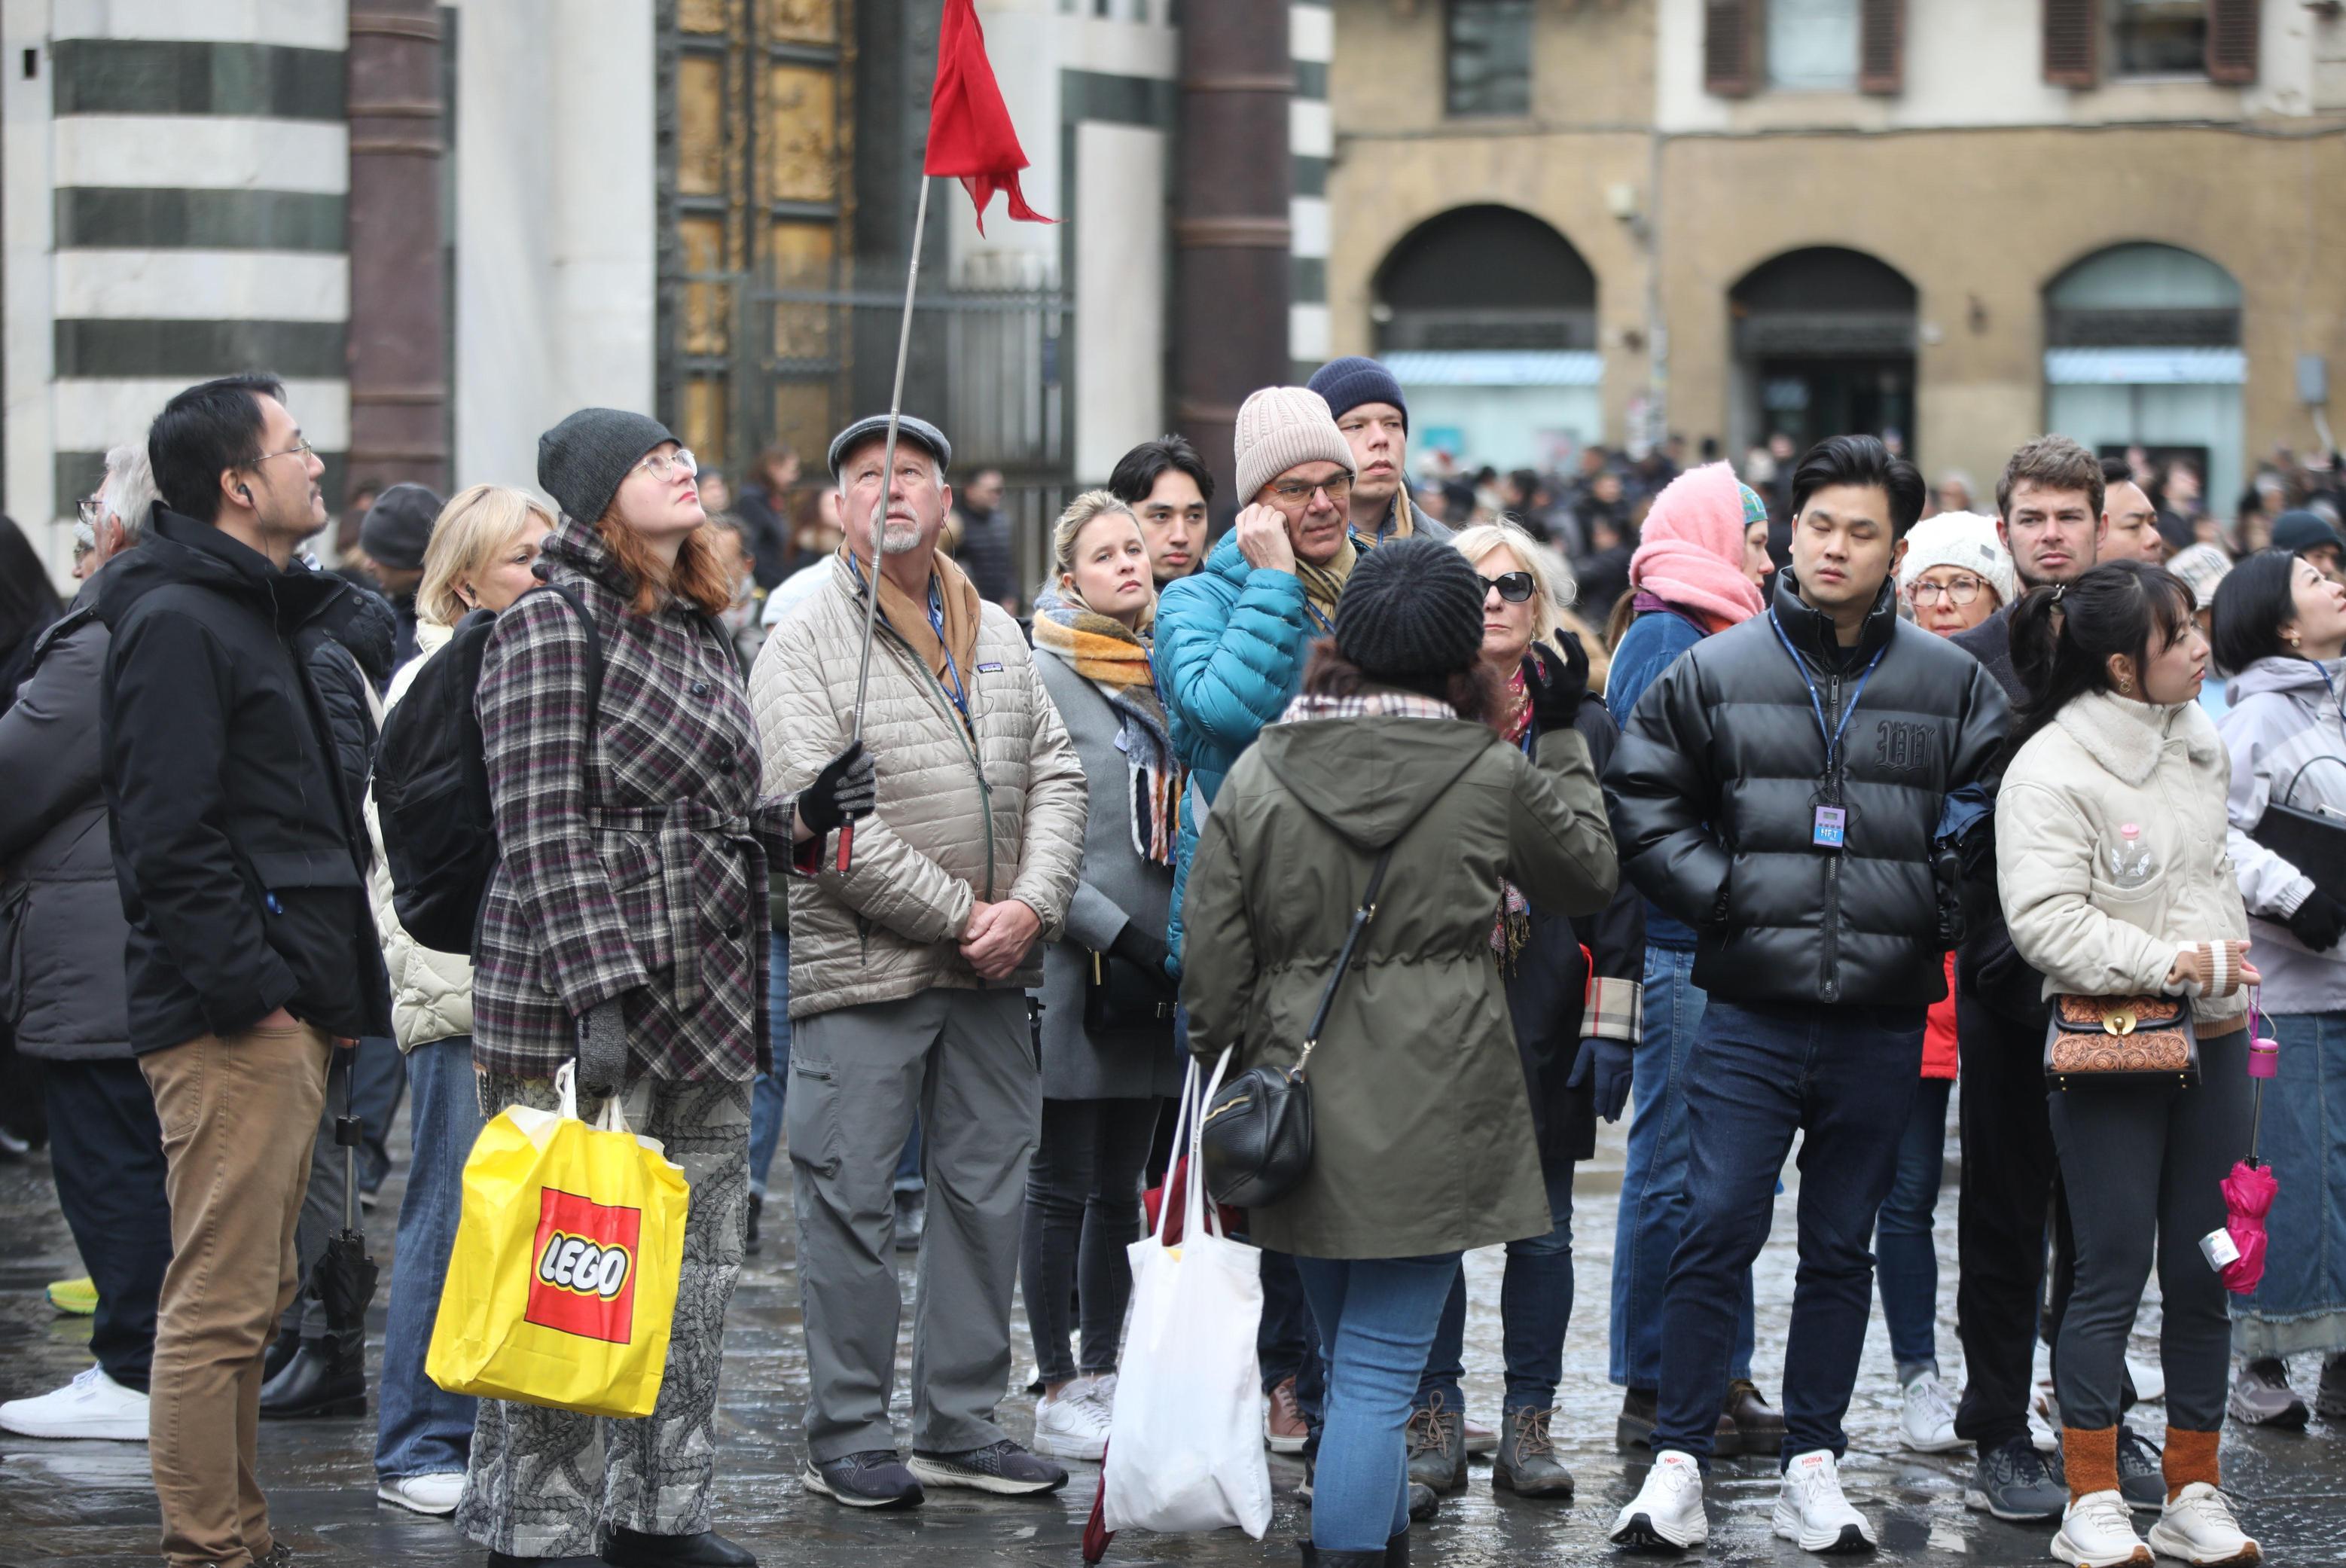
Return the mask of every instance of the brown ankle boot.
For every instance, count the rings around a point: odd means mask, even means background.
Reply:
[[[2098,1492],[2116,1492],[2120,1488],[2116,1451],[2117,1432],[2115,1426],[2097,1429],[2081,1429],[2065,1426],[2062,1430],[2062,1452],[2066,1481],[2072,1502]]]

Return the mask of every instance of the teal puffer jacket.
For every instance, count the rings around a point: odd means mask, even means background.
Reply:
[[[1198,796],[1209,807],[1228,772],[1266,724],[1278,718],[1299,689],[1306,648],[1314,633],[1301,580],[1291,572],[1252,568],[1240,554],[1233,530],[1213,548],[1202,572],[1166,587],[1155,620],[1153,663],[1175,752],[1191,772],[1192,790],[1183,801],[1168,942],[1178,968],[1183,893],[1199,826],[1194,809]]]

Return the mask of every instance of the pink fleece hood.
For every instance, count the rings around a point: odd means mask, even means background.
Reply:
[[[1744,491],[1729,463],[1719,462],[1690,469],[1670,483],[1655,499],[1641,531],[1641,543],[1632,558],[1628,574],[1633,589],[1653,594],[1669,604],[1715,617],[1723,626],[1739,624],[1760,613],[1766,604],[1760,589],[1744,575],[1745,535],[1749,520]]]

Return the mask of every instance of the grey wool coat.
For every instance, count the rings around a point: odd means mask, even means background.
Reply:
[[[0,718],[0,1016],[13,1025],[18,1046],[26,1055],[64,1061],[131,1057],[123,954],[129,935],[111,858],[107,816],[99,779],[99,687],[111,633],[89,610],[99,577],[92,577],[67,615],[41,636],[16,701]]]
[[[1099,1039],[1089,1037],[1083,1024],[1086,988],[1095,952],[1105,952],[1128,921],[1163,940],[1169,918],[1173,869],[1148,861],[1135,846],[1127,757],[1117,746],[1123,714],[1102,689],[1053,649],[1037,647],[1034,655],[1037,674],[1056,708],[1083,766],[1091,796],[1080,881],[1070,903],[1063,939],[1048,945],[1043,986],[1035,993],[1043,1003],[1043,1092],[1046,1098],[1075,1100],[1147,1097],[1178,1094],[1183,1072],[1169,1021],[1159,1027]]]

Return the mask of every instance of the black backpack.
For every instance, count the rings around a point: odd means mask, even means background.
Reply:
[[[460,621],[447,647],[423,666],[383,726],[373,770],[374,797],[399,923],[423,947],[445,952],[472,953],[479,914],[499,855],[483,740],[474,700],[487,640],[497,614],[483,608]],[[596,724],[603,671],[603,647],[595,622],[575,588],[555,583],[529,592],[552,590],[572,607],[586,633],[587,724],[590,737]]]

